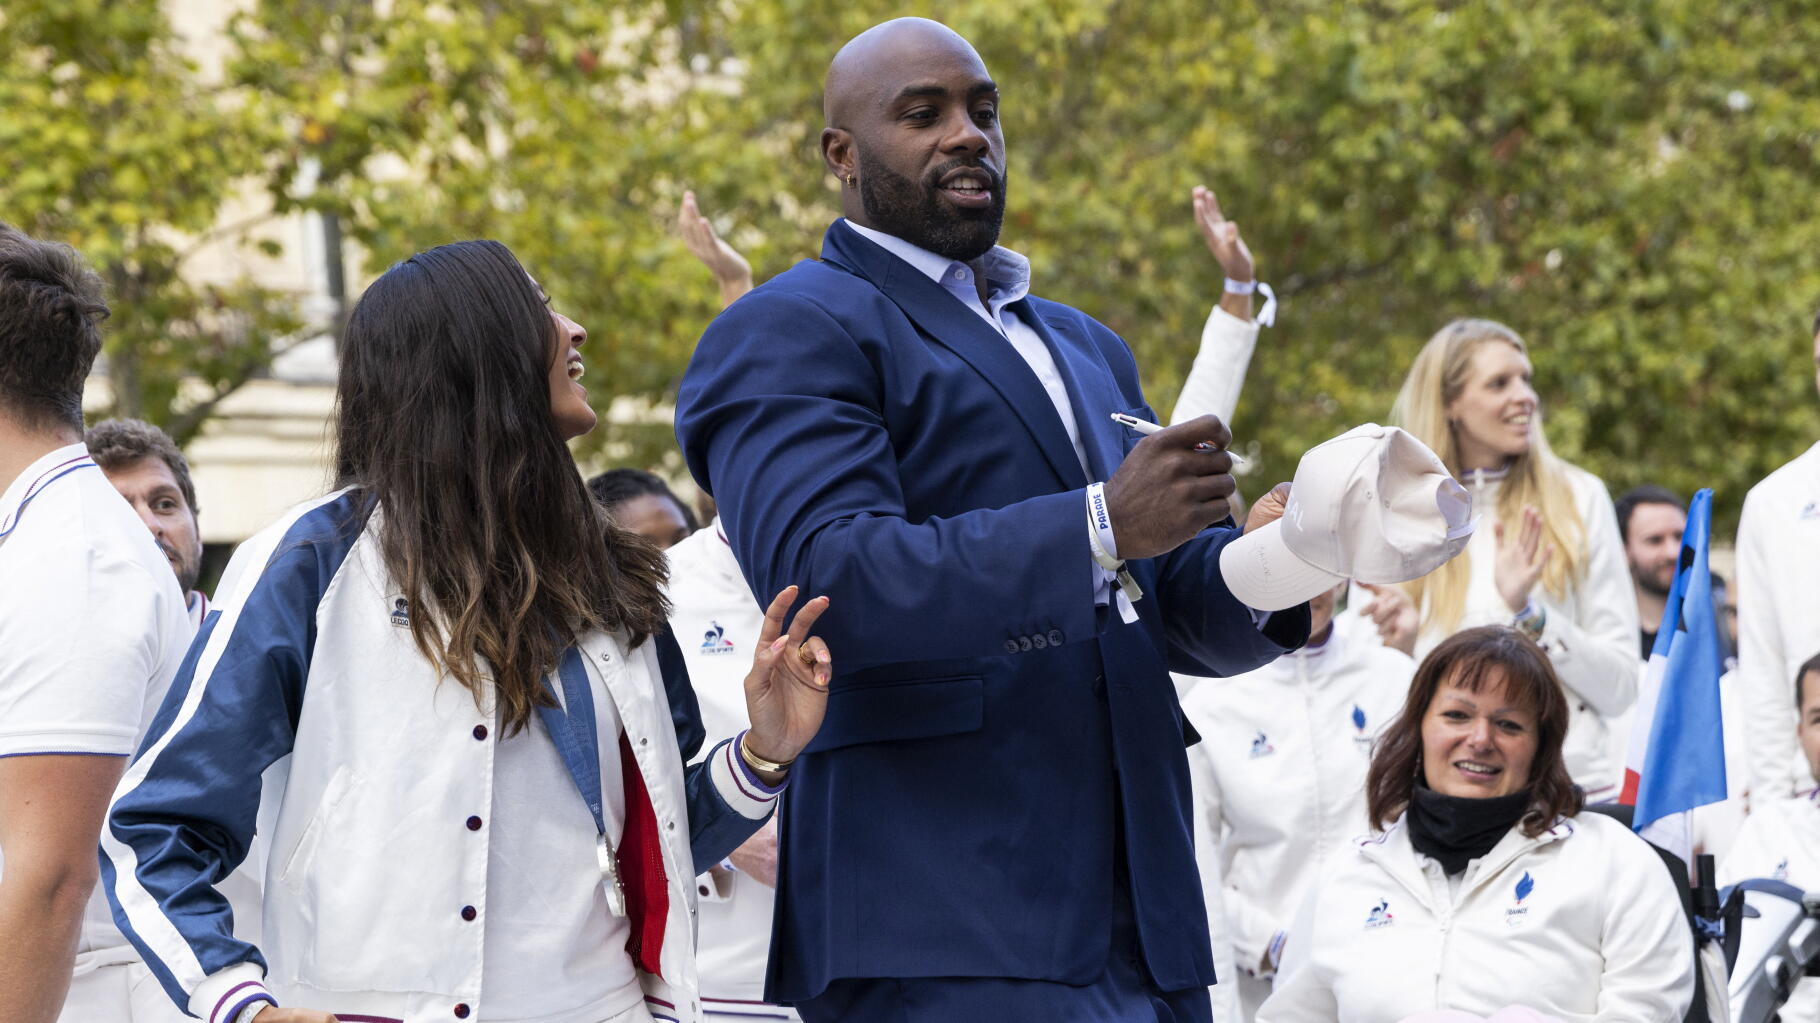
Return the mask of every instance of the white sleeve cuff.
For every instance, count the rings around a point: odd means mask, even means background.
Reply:
[[[263,984],[263,971],[257,963],[243,962],[209,975],[192,993],[189,1005],[189,1013],[206,1023],[232,1023],[236,1015],[251,1002],[263,1000],[277,1006],[277,1001]]]
[[[116,756],[131,756],[135,747],[135,735],[129,730],[64,728],[60,729],[28,729],[0,731],[0,756],[43,754],[82,754]]]
[[[717,746],[709,755],[710,776],[717,791],[728,805],[743,816],[753,820],[763,820],[773,811],[778,796],[787,785],[787,781],[775,787],[765,784],[734,750],[741,737],[736,737]]]

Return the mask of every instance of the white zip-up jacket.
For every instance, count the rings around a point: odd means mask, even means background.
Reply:
[[[1213,414],[1230,427],[1261,328],[1255,319],[1240,320],[1215,303],[1205,323],[1199,349],[1170,416],[1170,426],[1204,415]]]
[[[1758,878],[1784,881],[1804,891],[1820,891],[1820,788],[1803,795],[1762,805],[1748,816],[1718,870],[1718,882],[1722,887]],[[1784,1023],[1820,1023],[1820,978],[1802,978],[1779,1014]]]
[[[1218,847],[1196,849],[1203,863],[1216,858],[1226,883],[1222,896],[1227,927],[1240,968],[1251,973],[1289,927],[1310,886],[1332,856],[1343,852],[1349,839],[1367,829],[1363,786],[1373,740],[1401,709],[1415,662],[1369,638],[1344,634],[1337,628],[1325,644],[1293,651],[1259,669],[1223,680],[1200,680],[1187,687],[1182,709],[1203,740],[1188,751],[1197,797],[1197,813],[1207,816]]]
[[[123,777],[102,838],[103,881],[122,929],[177,1003],[207,1023],[223,1023],[267,991],[282,1004],[349,1013],[380,1023],[437,1023],[484,1016],[481,982],[494,753],[502,732],[496,707],[436,672],[411,641],[407,607],[390,582],[358,491],[345,491],[299,506],[236,551],[207,619],[147,737],[149,744]],[[700,742],[681,659],[667,633],[630,650],[617,637],[596,633],[577,644],[603,680],[622,724],[627,817],[616,863],[631,905],[631,954],[655,1019],[691,1021],[701,1018],[693,957],[696,872],[737,846],[769,816],[776,794],[756,789],[725,745],[685,774],[683,747]],[[210,886],[244,858],[256,820],[269,845],[260,949],[232,937],[226,901]]]
[[[1737,537],[1737,576],[1739,649],[1738,678],[1749,740],[1750,786],[1754,804],[1767,805],[1812,787],[1816,783],[1798,749],[1795,732],[1798,717],[1794,695],[1794,673],[1803,662],[1820,651],[1820,614],[1813,606],[1812,581],[1820,575],[1820,444],[1815,445],[1759,482],[1745,497]]]
[[[1635,703],[1638,684],[1638,621],[1634,588],[1627,566],[1613,506],[1601,480],[1576,466],[1564,466],[1584,528],[1586,548],[1579,581],[1559,597],[1538,582],[1531,597],[1545,609],[1545,626],[1538,640],[1569,693],[1570,721],[1562,752],[1571,778],[1585,789],[1589,803],[1616,798],[1624,767],[1612,759],[1611,723]],[[1496,589],[1495,570],[1497,543],[1495,535],[1501,479],[1469,472],[1462,481],[1469,488],[1480,523],[1461,558],[1469,562],[1471,572],[1465,609],[1457,628],[1513,623],[1514,615]],[[1425,626],[1414,653],[1418,662],[1451,633],[1437,627]]]
[[[1493,849],[1450,882],[1436,862],[1414,851],[1404,820],[1355,844],[1355,853],[1338,860],[1302,909],[1289,937],[1275,991],[1257,1016],[1258,1023],[1393,1023],[1418,1013],[1455,1009],[1484,1016],[1515,1004],[1573,1023],[1681,1023],[1693,997],[1693,940],[1677,892],[1663,862],[1648,845],[1615,820],[1591,813],[1564,819],[1532,839],[1514,827]]]

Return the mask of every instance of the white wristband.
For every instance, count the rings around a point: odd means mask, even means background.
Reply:
[[[1278,302],[1274,289],[1262,280],[1242,281],[1226,278],[1224,284],[1224,292],[1232,294],[1242,295],[1263,294],[1265,301],[1254,319],[1262,326],[1270,326],[1274,325]]]
[[[1112,530],[1104,492],[1104,484],[1095,482],[1087,487],[1087,505],[1090,528],[1089,537],[1092,554],[1096,563],[1106,570],[1115,572],[1123,567],[1123,561],[1117,557],[1116,539]]]

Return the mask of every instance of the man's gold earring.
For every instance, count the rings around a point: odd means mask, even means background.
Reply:
[[[846,179],[846,183],[849,188],[856,188],[856,175],[849,174]]]

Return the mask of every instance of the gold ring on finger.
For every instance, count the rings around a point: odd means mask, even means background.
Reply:
[[[806,643],[798,647],[798,655],[799,659],[805,666],[814,667],[816,663],[816,654]]]

